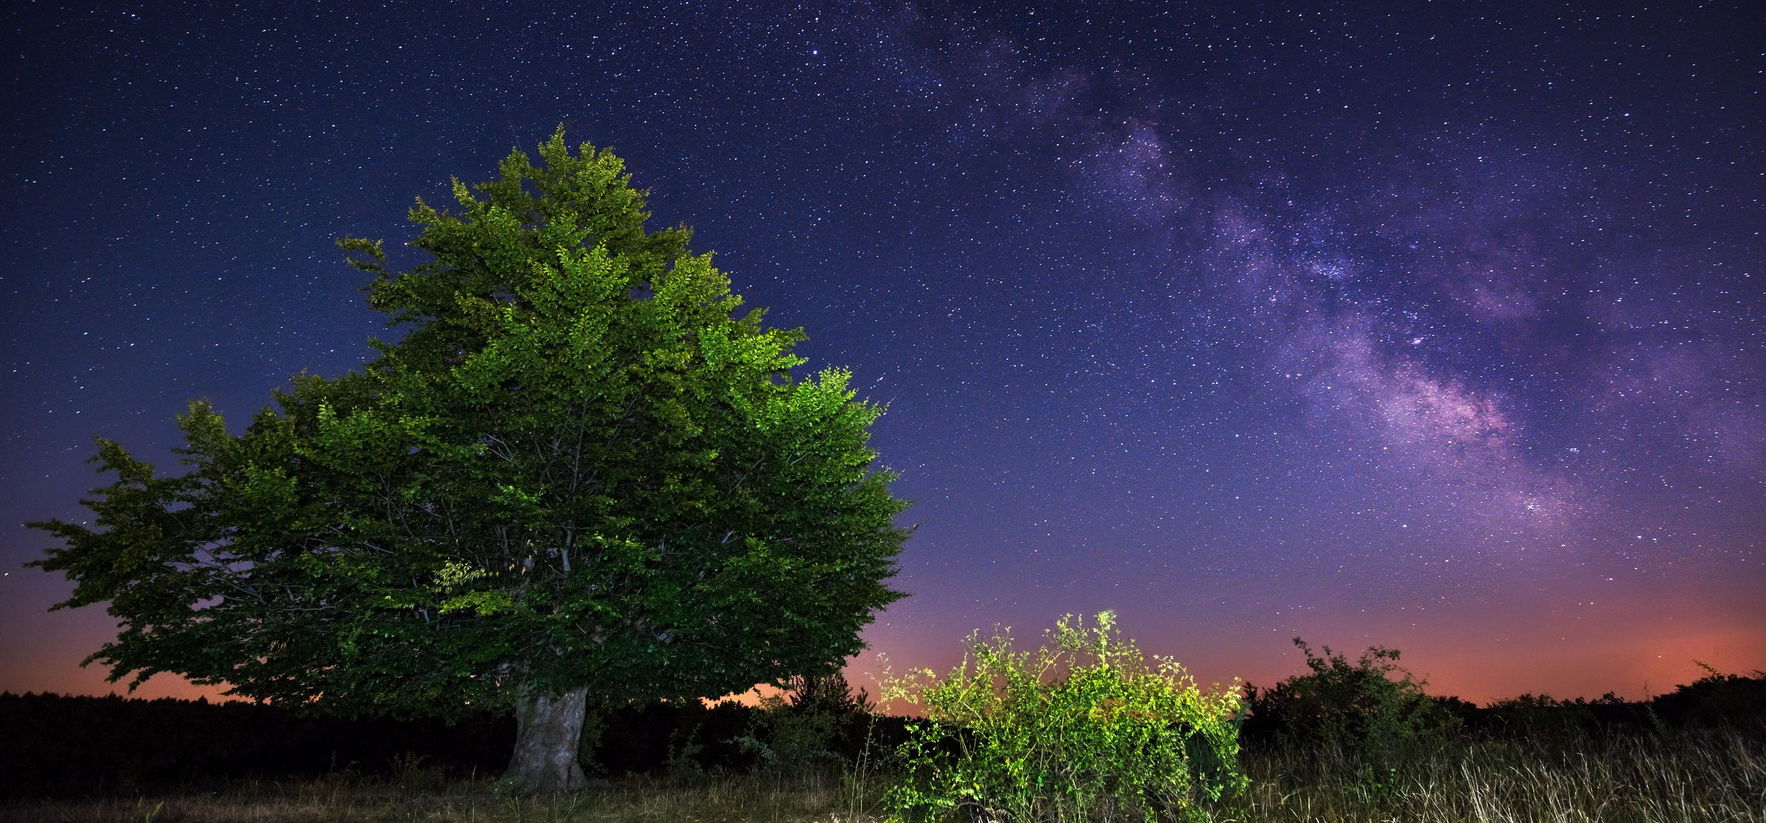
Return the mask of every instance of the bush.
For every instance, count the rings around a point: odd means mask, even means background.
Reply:
[[[753,708],[728,700],[709,706],[699,701],[662,701],[622,706],[606,714],[591,718],[595,727],[585,729],[578,758],[596,773],[611,776],[639,774],[691,777],[723,772],[742,773],[756,766],[756,758],[735,742],[752,724]]]
[[[1249,688],[1251,717],[1246,729],[1249,736],[1290,749],[1332,754],[1377,770],[1388,768],[1422,748],[1433,748],[1451,738],[1461,721],[1446,705],[1424,693],[1423,683],[1397,664],[1400,651],[1372,646],[1353,664],[1326,646],[1321,657],[1298,637],[1293,643],[1304,652],[1309,673],[1292,677],[1263,692]]]
[[[1558,700],[1546,695],[1523,694],[1517,697],[1492,702],[1475,716],[1470,728],[1486,737],[1570,746],[1584,745],[1593,735],[1634,732],[1651,728],[1652,722],[1646,705],[1626,702],[1610,692],[1595,699]]]
[[[941,681],[928,669],[889,684],[884,696],[920,705],[926,719],[909,726],[909,739],[898,748],[901,776],[884,797],[893,819],[938,819],[960,810],[976,821],[1083,820],[1087,818],[1193,820],[1206,819],[1199,805],[1243,790],[1248,784],[1238,764],[1238,725],[1243,706],[1235,689],[1203,695],[1179,664],[1167,659],[1146,660],[1134,644],[1118,636],[1112,612],[1102,612],[1091,629],[1070,615],[1061,619],[1040,649],[1015,651],[1009,635],[983,640],[971,634],[966,658]]]
[[[762,699],[747,733],[734,741],[739,747],[757,757],[761,770],[792,774],[850,764],[858,758],[872,714],[868,695],[862,691],[854,694],[842,673],[793,677],[782,695],[770,695]]]
[[[1677,687],[1674,692],[1656,697],[1651,706],[1670,725],[1730,729],[1758,739],[1766,739],[1766,671],[1757,670],[1750,675],[1726,674],[1706,664],[1695,661],[1707,674],[1692,683]]]

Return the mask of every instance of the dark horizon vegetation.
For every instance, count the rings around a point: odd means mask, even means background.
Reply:
[[[789,696],[760,706],[697,703],[630,706],[608,718],[583,756],[596,778],[574,793],[519,798],[492,778],[514,733],[512,718],[483,714],[451,722],[343,721],[250,703],[0,694],[0,822],[83,823],[90,821],[257,821],[261,823],[326,823],[344,818],[383,821],[641,823],[658,819],[872,823],[910,819],[961,821],[1151,819],[1200,823],[1364,823],[1373,819],[1411,823],[1506,823],[1520,819],[1680,823],[1754,823],[1766,805],[1766,675],[1709,675],[1652,700],[1515,698],[1481,707],[1451,698],[1429,698],[1429,706],[1452,716],[1452,732],[1388,714],[1420,736],[1374,743],[1367,726],[1317,735],[1326,725],[1277,709],[1267,697],[1307,682],[1353,683],[1360,672],[1401,688],[1340,690],[1335,697],[1405,694],[1384,650],[1372,650],[1352,664],[1329,652],[1318,658],[1308,651],[1309,670],[1260,693],[1267,714],[1246,717],[1236,764],[1242,788],[1194,804],[1134,805],[1107,798],[1075,811],[1058,803],[1027,819],[968,803],[947,814],[902,814],[901,787],[912,782],[904,744],[916,734],[907,718],[881,717],[839,677],[799,682]],[[1366,719],[1381,709],[1353,701],[1335,707]]]
[[[1640,770],[1600,802],[1608,811],[1560,820],[1744,820],[1722,811],[1731,803],[1766,799],[1766,672],[1727,675],[1708,668],[1704,677],[1647,700],[1557,699],[1531,693],[1482,705],[1427,691],[1397,664],[1397,652],[1374,647],[1356,659],[1303,645],[1308,670],[1266,688],[1246,686],[1237,724],[1245,786],[1174,820],[1353,819],[1377,809],[1403,820],[1496,820],[1502,817],[1428,817],[1430,796],[1446,810],[1458,792],[1511,793],[1565,791],[1578,779],[1584,795],[1625,769]],[[437,719],[348,718],[248,702],[0,693],[0,819],[115,819],[126,809],[184,809],[168,819],[325,819],[326,814],[407,819],[400,814],[474,815],[499,794],[494,778],[515,735],[514,718],[494,711]],[[834,676],[796,679],[791,689],[758,705],[703,701],[630,705],[610,714],[584,742],[581,760],[593,775],[590,800],[521,808],[544,819],[612,820],[666,803],[683,815],[743,810],[774,815],[731,819],[871,819],[891,811],[884,785],[899,779],[918,718],[880,712],[869,694]],[[1701,757],[1721,775],[1658,775],[1663,781],[1693,780],[1695,795],[1712,797],[1709,816],[1651,817],[1637,805],[1667,800],[1637,775],[1667,763],[1693,763]],[[1314,819],[1286,805],[1300,797]]]

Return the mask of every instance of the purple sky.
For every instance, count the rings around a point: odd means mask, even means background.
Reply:
[[[512,145],[530,149],[563,121],[572,139],[614,146],[652,194],[658,224],[689,223],[749,303],[810,334],[810,367],[848,365],[865,397],[891,404],[874,437],[917,526],[895,585],[910,593],[865,634],[895,668],[950,665],[966,632],[1002,624],[1032,636],[1063,613],[1118,609],[1125,632],[1210,679],[1269,682],[1300,670],[1291,636],[1346,650],[1395,645],[1437,691],[1482,700],[1528,693],[1643,696],[1698,677],[1696,659],[1733,672],[1766,667],[1766,247],[1765,56],[1757,9],[1738,3],[1594,12],[1539,3],[1315,4],[1259,10],[1246,4],[719,4],[386,4],[301,3],[34,3],[7,12],[0,362],[0,690],[106,691],[101,672],[76,668],[115,628],[100,610],[48,613],[66,582],[23,566],[48,544],[22,521],[78,515],[95,434],[164,463],[186,401],[208,396],[237,423],[300,369],[334,376],[361,364],[379,324],[331,241],[342,234],[409,240],[404,211],[416,196],[442,201],[449,175],[482,181]],[[879,668],[874,652],[858,661],[860,684]],[[146,694],[188,692],[162,677]]]

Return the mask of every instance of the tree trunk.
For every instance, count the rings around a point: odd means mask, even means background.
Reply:
[[[525,794],[553,794],[579,791],[588,784],[578,761],[578,748],[585,717],[587,688],[579,688],[563,693],[532,693],[522,697],[517,707],[517,738],[513,755],[504,776],[518,792]]]

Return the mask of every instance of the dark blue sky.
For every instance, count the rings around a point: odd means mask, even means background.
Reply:
[[[409,240],[404,211],[418,195],[443,203],[449,175],[482,181],[511,147],[530,149],[563,122],[571,138],[614,147],[648,189],[657,224],[688,223],[750,304],[809,332],[811,366],[848,365],[865,397],[891,404],[874,437],[917,526],[895,585],[910,592],[865,635],[896,667],[950,664],[966,631],[1005,623],[1031,635],[1064,613],[1119,609],[1126,632],[1211,679],[1271,680],[1297,670],[1292,635],[1342,648],[1393,645],[1441,691],[1482,699],[1532,692],[1643,695],[1698,676],[1695,658],[1732,671],[1766,667],[1766,203],[1766,37],[1751,3],[1559,6],[1542,3],[1116,4],[781,4],[325,3],[282,3],[14,3],[5,14],[0,296],[0,689],[104,690],[100,673],[75,668],[114,628],[100,611],[46,613],[67,584],[23,565],[47,545],[23,520],[78,516],[95,434],[165,462],[177,411],[204,396],[239,422],[298,370],[334,375],[359,365],[380,325],[331,240],[343,234]],[[149,694],[182,691],[162,677]]]

